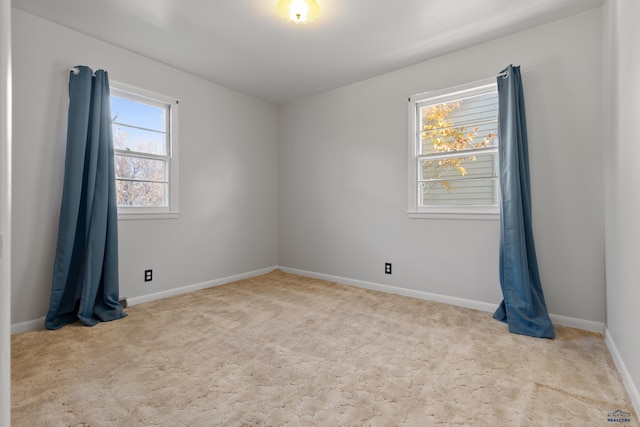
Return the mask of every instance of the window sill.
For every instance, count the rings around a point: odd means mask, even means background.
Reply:
[[[135,220],[146,220],[169,219],[177,219],[181,212],[141,212],[137,213],[133,212],[128,212],[124,213],[120,212],[118,214],[118,221]]]
[[[499,207],[475,208],[465,208],[459,209],[448,207],[444,207],[440,209],[434,207],[427,210],[415,211],[408,211],[407,214],[410,219],[425,219],[448,220],[470,220],[493,221],[499,221],[500,217]]]

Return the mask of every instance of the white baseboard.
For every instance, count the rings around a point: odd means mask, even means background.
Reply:
[[[276,266],[262,269],[240,274],[204,282],[194,284],[182,287],[145,295],[134,297],[126,297],[127,306],[131,306],[183,294],[186,293],[218,286],[240,280],[266,274],[276,269]]]
[[[25,332],[43,330],[44,328],[45,317],[43,317],[38,319],[22,322],[15,324],[11,324],[11,334],[13,335]]]
[[[603,322],[599,322],[569,317],[550,313],[549,316],[553,324],[579,329],[595,332],[600,334],[604,334],[605,326]]]
[[[199,283],[165,291],[134,297],[130,297],[126,298],[128,306],[131,306],[182,294],[194,291],[221,285],[239,280],[266,274],[276,269],[276,266],[236,275]],[[11,325],[11,335],[25,332],[43,330],[45,317],[37,319],[23,322]]]
[[[404,288],[348,278],[301,270],[284,267],[277,267],[282,271],[293,274],[354,286],[379,291],[422,299],[445,303],[462,307],[492,312],[497,308],[497,305],[493,304],[449,296]]]
[[[413,297],[468,308],[494,313],[498,304],[489,303],[427,292],[398,287],[353,279],[285,267],[277,267],[282,271],[294,274],[365,288],[390,293]],[[554,324],[600,333],[604,333],[604,323],[558,315],[550,314],[550,318]]]
[[[632,402],[635,411],[638,416],[640,416],[640,391],[634,382],[614,341],[608,329],[605,326],[605,340],[617,368],[621,376],[627,392]]]
[[[374,290],[439,302],[489,312],[495,311],[497,304],[478,301],[404,288],[325,274],[285,267],[271,267],[240,274],[150,294],[126,298],[128,306],[131,306],[208,288],[218,286],[232,282],[265,274],[277,269],[290,273]],[[550,315],[551,321],[555,324],[601,333],[605,332],[603,323],[551,314]],[[15,334],[24,332],[40,330],[44,329],[44,318],[32,320],[11,325],[11,333]]]

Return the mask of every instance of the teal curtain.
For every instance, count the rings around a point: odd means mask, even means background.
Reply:
[[[113,147],[108,73],[100,69],[94,73],[87,66],[77,66],[69,77],[69,104],[64,183],[49,310],[45,320],[46,329],[56,329],[79,320],[86,325],[93,326],[102,321],[110,321],[126,316],[119,303],[117,214]]]
[[[510,332],[529,336],[545,338],[555,338],[555,332],[547,311],[539,274],[532,228],[532,217],[527,132],[524,98],[521,77],[520,68],[510,65],[497,78],[499,105],[500,181],[501,193],[500,221],[501,229],[500,260],[500,282],[504,299],[494,314],[495,318],[507,323]]]

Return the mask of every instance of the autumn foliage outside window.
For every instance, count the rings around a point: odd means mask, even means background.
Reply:
[[[497,116],[497,92],[494,84],[468,90],[430,97],[426,96],[415,102],[416,126],[414,153],[415,171],[417,178],[415,188],[418,208],[422,206],[468,205],[475,206],[498,205],[498,161]]]

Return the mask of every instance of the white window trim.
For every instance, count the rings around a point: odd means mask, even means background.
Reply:
[[[142,101],[149,100],[153,102],[159,102],[170,105],[168,121],[169,121],[169,139],[170,143],[169,150],[170,155],[168,160],[169,176],[169,198],[167,207],[118,206],[118,220],[176,219],[180,216],[179,206],[178,187],[179,189],[178,156],[179,149],[178,136],[179,99],[174,98],[159,94],[127,84],[115,81],[110,81],[110,89],[112,94],[117,96],[120,93],[129,98],[138,98]]]
[[[418,174],[416,158],[417,152],[416,135],[418,131],[418,116],[417,109],[420,102],[426,99],[435,100],[440,97],[444,99],[454,93],[461,96],[471,95],[477,92],[483,92],[490,86],[496,86],[496,78],[491,78],[441,90],[425,92],[409,97],[408,108],[409,127],[408,172],[408,195],[409,205],[407,213],[408,217],[414,219],[440,219],[463,220],[489,220],[496,221],[500,219],[500,205],[450,205],[418,206]]]

